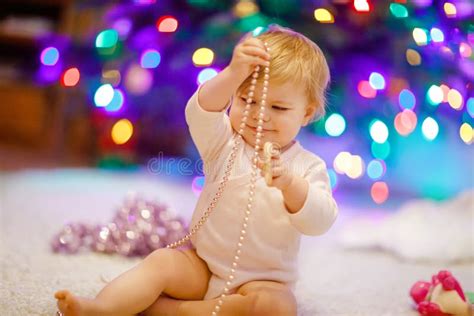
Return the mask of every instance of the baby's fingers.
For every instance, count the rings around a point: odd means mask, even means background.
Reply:
[[[243,46],[241,49],[244,54],[248,55],[262,58],[264,60],[270,60],[271,57],[272,56],[268,53],[263,49],[259,47],[251,46]]]

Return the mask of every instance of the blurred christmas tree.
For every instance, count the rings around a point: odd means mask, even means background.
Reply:
[[[172,1],[134,0],[112,4],[105,8],[101,20],[102,28],[95,30],[80,41],[73,40],[57,50],[52,43],[42,51],[42,57],[59,51],[61,71],[53,71],[54,64],[42,62],[51,70],[46,72],[49,83],[61,82],[65,89],[83,89],[93,110],[93,120],[99,136],[97,147],[102,160],[113,155],[130,162],[145,162],[148,157],[164,152],[168,155],[196,154],[190,141],[183,115],[185,103],[199,84],[211,78],[227,65],[235,44],[245,32],[274,23],[290,27],[314,40],[327,55],[332,74],[328,113],[324,118],[307,128],[318,139],[332,138],[353,145],[335,155],[330,173],[333,188],[344,178],[352,180],[365,178],[370,184],[372,198],[379,204],[388,198],[388,188],[385,177],[390,165],[403,155],[402,147],[436,142],[453,132],[456,136],[455,146],[470,146],[473,140],[474,92],[474,56],[471,49],[474,44],[473,3],[468,0],[444,1],[428,0],[402,1],[358,1],[248,0],[230,1],[202,0]],[[438,198],[449,194],[434,190],[431,195]],[[76,10],[97,4],[93,2],[81,3]],[[452,180],[465,183],[465,173]],[[358,150],[360,154],[351,154],[348,150]],[[426,185],[424,193],[432,189]]]

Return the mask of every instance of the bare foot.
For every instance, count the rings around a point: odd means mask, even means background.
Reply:
[[[62,290],[57,292],[54,295],[57,300],[57,305],[61,313],[65,316],[79,316],[84,314],[81,311],[80,301],[79,298],[71,294],[68,290]]]

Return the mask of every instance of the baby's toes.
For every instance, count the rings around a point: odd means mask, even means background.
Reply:
[[[67,295],[68,296],[70,294],[69,291],[65,290],[59,290],[61,291],[57,291],[54,296],[56,299],[61,300],[65,299]]]

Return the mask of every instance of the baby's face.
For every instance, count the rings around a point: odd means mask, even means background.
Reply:
[[[315,106],[309,104],[305,93],[302,86],[291,83],[277,84],[269,83],[262,128],[263,128],[261,146],[268,141],[278,144],[282,152],[289,147],[301,128],[307,124],[315,110]],[[243,135],[243,139],[252,147],[255,145],[256,133],[256,128],[258,125],[258,116],[260,105],[261,93],[262,85],[257,85],[255,91],[252,105],[250,109]],[[239,131],[241,121],[245,107],[248,90],[235,94],[233,104],[230,110],[230,118],[232,126],[235,131]]]

